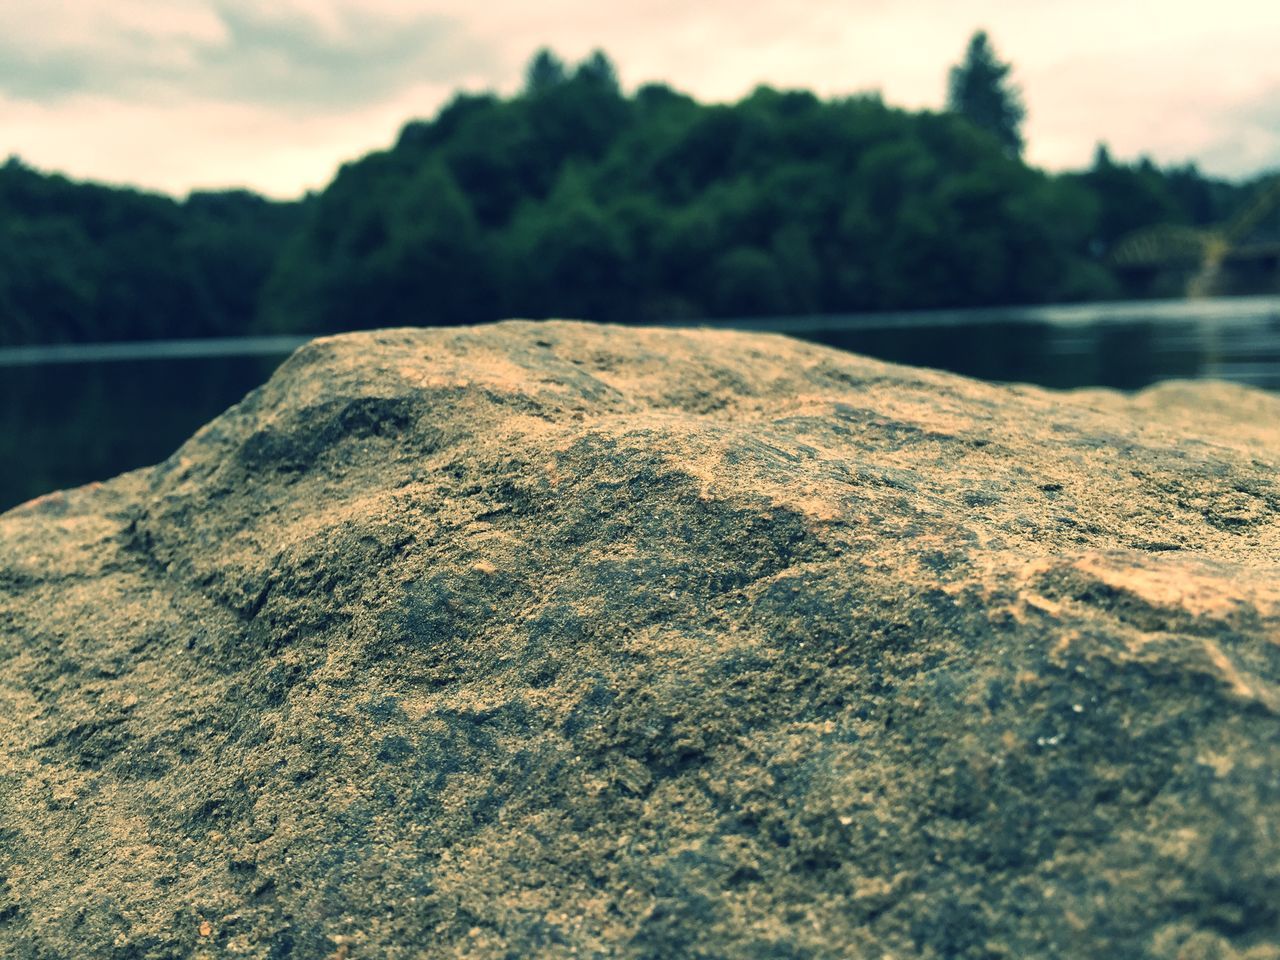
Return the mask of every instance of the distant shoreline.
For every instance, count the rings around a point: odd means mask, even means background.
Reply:
[[[313,338],[306,336],[280,335],[278,336],[202,338],[91,343],[71,343],[0,348],[0,367],[12,367],[62,363],[90,363],[120,361],[286,355]]]
[[[1140,300],[933,310],[675,320],[636,326],[717,328],[799,335],[806,334],[949,327],[976,324],[1032,323],[1059,326],[1160,321],[1214,323],[1280,323],[1280,295],[1198,299]],[[304,334],[83,343],[70,343],[0,347],[0,368],[55,364],[287,355],[313,338]]]

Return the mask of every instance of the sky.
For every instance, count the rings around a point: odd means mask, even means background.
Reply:
[[[625,88],[660,80],[704,100],[735,100],[762,83],[832,96],[878,91],[891,105],[941,109],[949,67],[959,60],[974,29],[987,29],[999,55],[1012,63],[1027,106],[1027,159],[1050,170],[1085,166],[1102,140],[1118,160],[1148,154],[1161,163],[1197,162],[1207,173],[1242,178],[1280,165],[1280,1],[1259,0],[731,0],[320,0],[0,0],[0,154],[74,176],[183,194],[192,189],[244,186],[281,198],[324,187],[341,163],[390,144],[406,119],[431,116],[457,89],[515,92],[531,53],[546,44],[572,62],[601,47],[614,60]]]

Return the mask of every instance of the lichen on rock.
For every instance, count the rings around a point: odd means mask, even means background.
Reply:
[[[1136,396],[999,386],[878,362],[775,336],[514,322],[480,328],[382,331],[316,340],[159,466],[29,503],[0,517],[0,955],[7,957],[513,957],[1280,958],[1280,399],[1221,384],[1170,384]]]

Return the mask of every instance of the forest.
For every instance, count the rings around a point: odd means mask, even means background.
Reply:
[[[1125,238],[1150,227],[1205,228],[1228,222],[1271,185],[1266,178],[1236,184],[1204,176],[1193,166],[1162,168],[1147,160],[1116,162],[1102,145],[1088,169],[1052,175],[1023,162],[1016,97],[1001,88],[1000,64],[986,86],[999,102],[994,113],[965,93],[976,55],[971,47],[968,74],[954,72],[947,110],[899,110],[871,94],[824,100],[806,91],[760,87],[737,103],[703,103],[660,83],[625,92],[602,52],[572,66],[545,50],[531,61],[523,89],[515,95],[460,93],[433,118],[408,121],[392,146],[343,165],[327,188],[293,202],[272,201],[247,191],[196,192],[184,199],[69,180],[11,159],[0,169],[0,344],[220,336],[270,332],[312,333],[385,326],[484,322],[504,317],[577,317],[628,323],[696,319],[1016,304],[1177,295],[1182,290],[1124,269],[1112,254]]]

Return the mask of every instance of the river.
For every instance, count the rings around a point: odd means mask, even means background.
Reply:
[[[935,367],[994,381],[1034,383],[1057,388],[1104,386],[1130,391],[1169,378],[1217,378],[1280,390],[1280,297],[1138,302],[978,310],[730,320],[707,325],[782,332],[893,361]],[[101,479],[166,458],[193,431],[262,382],[301,339],[278,337],[217,340],[0,348],[0,511],[47,491]]]

